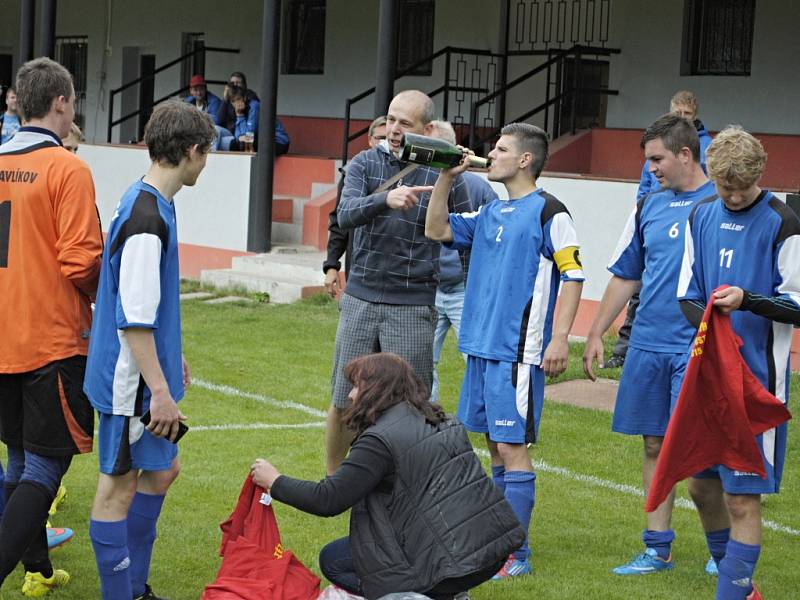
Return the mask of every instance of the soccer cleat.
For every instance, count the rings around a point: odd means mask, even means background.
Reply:
[[[61,569],[53,569],[53,573],[50,578],[46,578],[39,572],[26,572],[22,589],[22,595],[33,598],[42,597],[46,595],[56,588],[63,586],[69,581],[70,577],[68,573]]]
[[[762,600],[762,596],[761,595],[758,591],[754,584],[753,583],[751,593],[747,596],[746,596],[745,600]]]
[[[659,557],[656,550],[652,548],[647,548],[644,553],[637,556],[628,563],[624,565],[614,568],[612,572],[618,575],[641,575],[653,573],[660,571],[673,569],[673,564],[671,554],[666,560]]]
[[[61,546],[70,540],[74,534],[73,530],[66,528],[59,528],[47,527],[47,535],[48,549],[51,550]]]
[[[62,502],[66,499],[67,491],[65,485],[60,485],[58,489],[57,493],[48,511],[49,518],[52,518],[56,513],[58,509]]]
[[[143,594],[134,598],[133,600],[167,600],[162,597],[156,596],[149,585],[145,583],[145,590]]]
[[[497,574],[492,577],[492,580],[499,580],[511,577],[526,575],[530,574],[532,570],[529,562],[527,559],[521,560],[516,559],[512,553],[508,558]]]
[[[609,358],[609,360],[604,363],[603,368],[621,368],[624,364],[625,356],[614,354]]]
[[[718,576],[718,567],[713,557],[710,557],[705,567],[705,573],[711,576]]]

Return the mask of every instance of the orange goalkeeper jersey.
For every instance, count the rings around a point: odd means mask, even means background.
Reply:
[[[91,317],[90,303],[95,292],[99,273],[102,240],[93,182],[89,168],[83,161],[63,148],[55,135],[47,130],[22,127],[12,140],[0,147],[0,324],[0,373],[18,373],[31,371],[57,359],[87,354]]]

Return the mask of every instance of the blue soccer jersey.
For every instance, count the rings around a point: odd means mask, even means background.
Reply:
[[[179,298],[179,267],[175,209],[173,203],[167,200],[153,187],[139,180],[130,187],[119,202],[111,221],[104,250],[85,377],[84,389],[94,407],[100,412],[119,415],[140,415],[148,410],[150,394],[124,335],[125,330],[131,327],[153,329],[158,359],[172,396],[176,401],[183,397],[181,334]]]
[[[609,271],[620,278],[631,280],[641,280],[640,304],[637,310],[630,339],[630,346],[652,352],[680,353],[686,351],[693,338],[695,331],[683,316],[675,296],[683,256],[685,227],[689,215],[696,202],[715,194],[714,183],[708,182],[694,191],[680,192],[664,189],[652,193],[639,200],[627,223],[608,267]]]
[[[459,249],[472,249],[459,340],[459,350],[470,355],[493,360],[539,365],[551,335],[553,314],[560,281],[583,281],[584,277],[578,256],[579,244],[572,219],[562,202],[542,190],[537,190],[521,198],[508,201],[494,200],[472,213],[450,214],[449,218],[454,240],[451,245]],[[560,273],[557,264],[564,265],[564,272]]]
[[[741,309],[731,313],[732,326],[744,343],[740,350],[745,361],[764,387],[784,402],[788,402],[792,324],[800,324],[800,222],[790,208],[769,192],[763,191],[755,203],[740,211],[729,211],[720,199],[713,198],[697,203],[688,220],[683,261],[678,291],[678,299],[704,306],[713,290],[724,284],[740,287],[747,293]],[[779,467],[786,445],[786,423],[762,435],[762,447],[769,468],[776,466],[775,480],[780,481]]]

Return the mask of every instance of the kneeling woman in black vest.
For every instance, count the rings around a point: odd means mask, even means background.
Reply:
[[[349,455],[335,474],[319,482],[303,481],[280,474],[267,460],[257,459],[252,468],[255,483],[270,489],[273,498],[312,514],[332,517],[352,507],[349,536],[329,543],[320,553],[320,569],[330,581],[352,593],[372,599],[394,592],[419,592],[434,598],[450,598],[493,577],[510,553],[521,545],[525,535],[508,502],[485,474],[461,424],[448,418],[439,406],[428,401],[429,393],[407,362],[395,354],[383,353],[360,357],[349,364],[344,372],[353,386],[350,405],[343,417],[344,423],[357,433]]]

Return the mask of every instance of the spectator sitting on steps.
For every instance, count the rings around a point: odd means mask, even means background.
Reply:
[[[219,97],[207,90],[206,79],[201,75],[197,74],[192,76],[189,83],[190,95],[184,98],[184,101],[195,106],[202,111],[208,113],[215,125],[219,125],[218,119],[218,115],[222,101]]]

